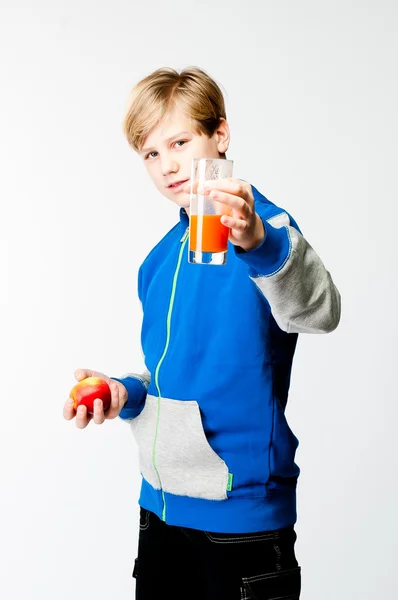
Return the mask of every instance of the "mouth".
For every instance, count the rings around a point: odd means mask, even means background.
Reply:
[[[173,183],[167,186],[167,190],[168,189],[175,191],[180,191],[183,187],[189,180],[190,179],[184,179],[186,180],[181,180]]]

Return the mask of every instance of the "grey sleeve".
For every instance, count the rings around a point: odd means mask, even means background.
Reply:
[[[143,385],[146,389],[148,389],[151,379],[151,374],[148,369],[145,369],[143,373],[140,374],[136,373],[126,373],[122,375],[121,375],[120,379],[124,379],[129,377],[132,378],[139,380]]]
[[[316,252],[297,229],[291,225],[289,215],[284,212],[268,220],[265,224],[266,234],[271,232],[270,238],[277,240],[278,236],[287,236],[288,240],[280,238],[280,247],[284,249],[280,254],[280,266],[267,273],[266,260],[264,271],[258,274],[259,261],[257,256],[255,273],[250,273],[251,278],[270,304],[272,314],[280,328],[289,333],[328,333],[336,329],[340,320],[341,312],[341,299],[340,294],[325,266]],[[246,260],[250,265],[250,257]]]

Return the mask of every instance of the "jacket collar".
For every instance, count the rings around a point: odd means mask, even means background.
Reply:
[[[189,218],[187,213],[185,209],[181,207],[180,212],[180,221],[181,223],[185,228],[189,226]]]

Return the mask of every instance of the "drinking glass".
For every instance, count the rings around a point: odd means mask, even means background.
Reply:
[[[229,215],[231,211],[227,205],[214,201],[207,195],[203,194],[206,181],[232,177],[233,167],[233,161],[225,159],[205,158],[196,158],[192,160],[191,175],[190,206],[189,249],[189,262],[194,264],[225,265],[227,258],[229,228],[221,223],[221,216],[225,214]]]

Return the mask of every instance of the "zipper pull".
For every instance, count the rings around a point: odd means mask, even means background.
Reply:
[[[185,230],[184,234],[180,240],[181,243],[185,241],[189,233],[189,227],[187,227],[186,232]]]

